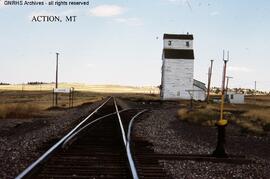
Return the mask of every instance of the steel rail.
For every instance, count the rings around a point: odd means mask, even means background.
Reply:
[[[135,118],[144,112],[148,111],[146,110],[144,110],[138,113],[134,116],[132,118],[129,124],[128,131],[128,133],[129,137],[126,136],[124,129],[118,109],[115,98],[112,99],[114,99],[114,103],[116,110],[120,127],[121,129],[123,141],[124,142],[127,156],[128,157],[129,167],[131,171],[133,179],[139,179],[135,165],[131,154],[130,145],[130,141],[131,127],[133,122]],[[128,137],[128,141],[127,143],[127,139]]]
[[[114,104],[118,118],[119,123],[122,134],[122,138],[125,146],[126,146],[126,136],[123,125],[121,121],[121,116],[120,116],[118,108],[116,102],[115,98],[113,98],[114,102]]]
[[[80,127],[93,115],[109,101],[112,97],[108,97],[110,98],[103,103],[90,114],[81,122],[67,134],[60,140],[48,150],[40,157],[23,171],[23,172],[18,175],[15,179],[20,179],[24,177],[36,167],[41,163],[54,151],[71,135]]]
[[[133,117],[129,123],[128,129],[127,140],[126,150],[128,158],[130,164],[130,168],[132,172],[133,178],[134,179],[139,179],[136,167],[131,153],[130,143],[131,141],[131,132],[133,123],[136,118],[143,113],[149,110],[144,109],[146,110],[143,110],[138,113],[134,116]]]
[[[92,121],[86,125],[75,132],[65,140],[66,141],[62,144],[62,148],[65,148],[66,144],[67,146],[69,142],[77,135],[85,129],[89,127],[91,125],[103,119],[116,114],[117,112],[113,112],[113,113],[108,114],[104,116],[98,118],[93,121]],[[126,111],[128,110],[132,110],[130,109],[126,109],[119,111],[119,113],[121,113]]]

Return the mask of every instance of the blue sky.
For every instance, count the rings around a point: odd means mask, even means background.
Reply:
[[[118,84],[139,86],[144,85],[159,85],[161,76],[162,37],[164,33],[192,33],[194,37],[195,65],[194,78],[207,83],[207,71],[210,64],[210,59],[214,59],[213,86],[221,86],[222,64],[222,49],[229,50],[231,59],[228,64],[228,75],[233,77],[230,82],[230,87],[244,87],[253,88],[255,79],[257,82],[257,88],[263,90],[270,90],[270,81],[269,77],[270,57],[269,49],[270,45],[270,23],[270,2],[266,0],[169,0],[113,0],[92,0],[89,7],[7,7],[0,4],[0,63],[1,67],[0,74],[0,81],[15,83],[20,83],[30,81],[54,81],[55,73],[55,52],[60,52],[59,81],[64,82],[80,82],[92,84]],[[30,16],[39,14],[50,15],[77,15],[77,23],[31,23]]]

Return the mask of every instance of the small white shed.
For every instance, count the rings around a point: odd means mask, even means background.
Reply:
[[[204,101],[206,98],[206,93],[207,89],[205,85],[205,83],[199,81],[194,79],[193,82],[193,99],[199,101]]]
[[[237,104],[243,104],[244,102],[244,94],[237,93],[233,92],[228,92],[226,96],[226,99],[230,102],[228,103]]]

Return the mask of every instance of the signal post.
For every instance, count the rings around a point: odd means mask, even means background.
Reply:
[[[226,127],[228,124],[228,120],[224,119],[223,113],[224,109],[225,91],[225,83],[226,73],[227,63],[229,60],[229,52],[227,52],[227,60],[225,60],[224,55],[224,50],[223,52],[223,56],[224,66],[223,71],[222,88],[221,104],[220,111],[220,119],[216,122],[217,130],[218,130],[217,143],[216,149],[214,150],[213,155],[215,157],[225,158],[228,157],[228,156],[225,149],[226,137]]]

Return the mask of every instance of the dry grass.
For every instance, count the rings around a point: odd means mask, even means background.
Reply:
[[[28,118],[33,116],[41,111],[41,110],[37,105],[27,104],[0,104],[0,117],[1,119],[8,118]]]
[[[253,122],[242,120],[243,121],[239,120],[238,120],[237,119],[236,124],[241,127],[241,131],[244,133],[251,133],[259,135],[261,135],[265,134],[265,132],[261,126],[256,123],[251,123]]]
[[[43,112],[48,108],[52,107],[52,93],[48,91],[22,91],[24,92],[18,91],[0,91],[0,118],[28,118]],[[74,97],[74,106],[78,106],[84,103],[91,103],[102,99],[105,95],[88,92],[75,92]],[[66,94],[59,94],[58,99],[58,106],[62,108],[69,108],[69,96]]]
[[[259,110],[251,110],[243,114],[242,116],[250,119],[250,121],[255,122],[259,122],[263,125],[267,123],[270,123],[270,109],[263,109]]]
[[[125,93],[127,94],[117,94],[116,96],[126,99],[133,101],[147,101],[160,100],[160,96],[157,94],[147,94],[133,93],[129,94]]]
[[[178,112],[178,117],[182,120],[194,123],[203,125],[204,126],[214,126],[215,123],[219,116],[219,113],[216,111],[210,108],[205,108],[203,109],[199,109],[191,111],[190,111],[186,109],[180,109]]]
[[[73,87],[76,91],[88,92],[99,93],[138,93],[142,94],[144,93],[148,94],[152,93],[157,94],[159,93],[159,89],[157,87],[151,86],[136,87],[132,86],[109,85],[93,85],[78,83],[59,83],[59,88],[69,88]],[[0,85],[0,90],[17,91],[52,91],[55,86],[55,84],[51,84],[33,85],[19,84],[15,84],[17,85]]]
[[[270,130],[270,109],[268,108],[264,109],[250,110],[241,115],[239,119],[235,121],[237,122],[237,124],[241,126],[248,131],[259,133],[269,132]]]
[[[242,132],[249,133],[257,134],[262,135],[260,134],[265,134],[270,131],[270,108],[267,106],[262,107],[261,105],[247,104],[236,105],[230,104],[226,104],[224,110],[225,110],[224,115],[224,119],[230,120],[229,123],[233,123],[237,125],[241,128]],[[193,111],[190,111],[186,109],[180,109],[178,112],[178,116],[180,120],[181,120],[206,126],[214,126],[215,122],[219,119],[219,111],[220,107],[219,104],[210,104],[200,103],[196,104]]]
[[[248,104],[255,104],[259,106],[270,106],[270,95],[259,95],[255,96],[251,95],[252,96],[245,96],[245,102]]]
[[[0,118],[13,118],[11,117],[21,118],[30,117],[29,113],[30,114],[42,112],[48,108],[52,107],[52,102],[53,96],[51,90],[45,90],[48,86],[52,88],[53,86],[48,85],[45,89],[44,85],[42,90],[31,91],[28,89],[35,89],[40,85],[28,85],[24,89],[24,91],[18,90],[16,92],[14,85],[8,87],[13,90],[0,90]],[[134,88],[132,92],[129,93],[124,91],[132,90],[132,87],[125,87],[117,86],[105,85],[107,86],[95,86],[95,90],[98,90],[98,87],[102,91],[108,91],[113,90],[109,93],[100,93],[89,91],[86,91],[90,89],[83,88],[86,90],[78,91],[75,87],[74,100],[74,107],[81,105],[85,103],[92,103],[101,100],[105,97],[113,95],[129,99],[140,100],[155,100],[160,98],[157,94],[153,94],[135,93],[138,88]],[[69,107],[69,94],[58,94],[58,107],[65,108]],[[18,115],[11,111],[17,111]],[[63,83],[61,88],[66,87]],[[78,89],[80,84],[77,84]],[[0,88],[4,88],[1,85]],[[119,92],[122,91],[122,93]]]

